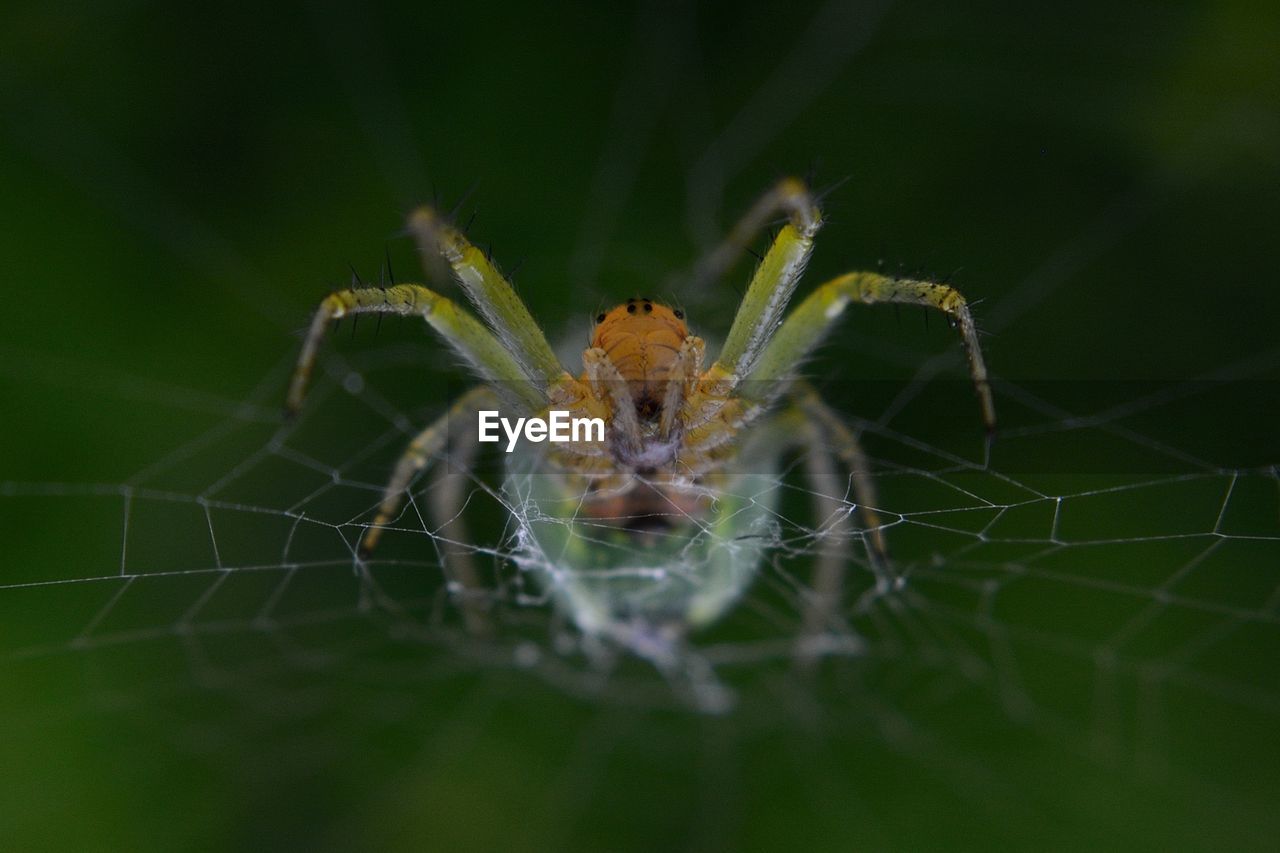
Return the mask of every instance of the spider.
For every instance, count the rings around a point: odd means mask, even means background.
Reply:
[[[769,222],[784,213],[786,220],[756,269],[717,356],[707,366],[705,341],[691,333],[682,310],[638,296],[598,315],[577,376],[562,365],[523,302],[491,260],[432,207],[418,208],[407,221],[425,263],[446,261],[482,319],[444,296],[417,283],[347,289],[328,294],[313,316],[288,393],[287,412],[299,411],[323,336],[333,321],[357,313],[419,315],[464,359],[480,382],[412,440],[393,470],[373,522],[363,533],[359,558],[370,555],[418,474],[455,443],[454,461],[469,465],[476,451],[474,423],[480,410],[501,407],[523,416],[555,409],[605,421],[605,441],[529,446],[509,457],[504,478],[524,565],[537,571],[545,588],[584,635],[610,638],[651,661],[670,661],[688,632],[716,621],[738,600],[761,566],[778,489],[779,461],[786,452],[806,447],[826,457],[807,467],[812,479],[847,467],[870,556],[884,564],[885,546],[866,458],[854,434],[796,371],[852,303],[911,303],[939,310],[958,328],[988,434],[995,427],[994,405],[973,319],[963,296],[949,285],[866,272],[849,272],[820,285],[784,318],[784,312],[804,269],[823,219],[816,199],[802,181],[786,177],[760,198],[698,268],[703,279],[719,278]],[[813,584],[824,604],[807,623],[829,617],[845,558],[820,563]],[[463,494],[454,488],[431,490],[439,522],[458,516]],[[451,571],[464,596],[478,586],[473,569]],[[479,607],[467,607],[469,626],[479,631],[486,621]]]

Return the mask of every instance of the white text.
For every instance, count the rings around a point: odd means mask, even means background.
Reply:
[[[502,440],[498,431],[499,425],[507,439],[506,453],[512,452],[522,434],[526,440],[536,443],[548,440],[554,443],[604,440],[605,426],[602,418],[571,417],[567,410],[549,410],[545,419],[540,417],[518,418],[514,422],[492,410],[482,410],[477,413],[479,442],[494,443]]]

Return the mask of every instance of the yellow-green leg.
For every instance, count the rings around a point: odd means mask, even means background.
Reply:
[[[413,439],[398,461],[384,491],[377,515],[361,540],[359,551],[362,556],[368,556],[379,542],[385,526],[396,516],[404,496],[415,477],[441,453],[449,439],[450,423],[469,416],[474,420],[476,412],[485,407],[495,405],[497,399],[493,390],[487,386],[477,386],[460,397],[447,412],[430,424]]]
[[[810,491],[814,516],[818,524],[818,544],[809,588],[805,591],[796,654],[797,663],[806,669],[812,667],[820,658],[822,637],[840,628],[840,606],[844,597],[845,577],[852,557],[849,534],[849,522],[842,498],[846,484],[839,472],[823,429],[806,416],[802,432],[808,436],[810,445],[804,456],[804,472]]]
[[[800,231],[816,232],[819,216],[818,211],[804,183],[794,178],[786,178],[764,193],[738,221],[719,245],[699,261],[693,276],[696,284],[703,285],[719,279],[745,252],[756,237],[780,213],[785,213]]]
[[[848,304],[903,303],[921,305],[936,309],[948,315],[959,330],[968,361],[969,370],[978,395],[982,418],[989,433],[995,429],[996,415],[987,371],[983,358],[974,321],[964,297],[951,286],[932,282],[895,278],[872,272],[855,272],[840,276],[821,285],[796,307],[777,330],[747,377],[749,382],[743,393],[764,396],[779,388],[778,383],[790,378],[798,366],[842,315]]]
[[[409,216],[408,226],[425,261],[438,254],[447,261],[473,303],[529,376],[544,389],[559,378],[564,371],[542,331],[510,283],[483,252],[469,242],[464,235],[431,208],[422,206]]]
[[[288,393],[286,411],[292,415],[301,408],[320,344],[331,322],[349,315],[365,313],[385,313],[420,316],[440,334],[470,365],[481,378],[495,383],[501,392],[529,412],[538,411],[547,404],[544,394],[498,339],[467,311],[452,301],[421,285],[401,284],[383,288],[360,288],[334,292],[323,300],[314,315],[303,345]]]
[[[843,465],[852,476],[853,492],[872,569],[879,578],[887,569],[888,559],[880,521],[875,511],[876,494],[867,459],[855,435],[806,383],[797,383],[791,396],[791,404],[774,416],[768,428],[777,431],[780,441],[803,451],[804,472],[818,529],[818,540],[811,580],[801,602],[801,624],[795,649],[796,664],[807,671],[833,647],[824,639],[835,632],[848,637],[851,631],[841,612],[845,589],[845,580],[852,557],[850,517],[843,497],[850,481],[838,468]]]
[[[855,500],[866,535],[873,562],[887,566],[888,554],[882,525],[875,508],[879,501],[869,461],[856,435],[807,382],[797,381],[793,389],[795,403],[805,415],[807,421],[816,432],[815,437],[833,444],[835,452],[851,475]]]
[[[723,246],[711,254],[710,267],[726,266],[779,211],[786,211],[789,221],[780,231],[754,274],[737,312],[713,371],[741,376],[748,372],[780,319],[809,258],[814,236],[822,224],[821,213],[803,182],[787,177],[762,197],[735,227]]]
[[[486,584],[477,564],[476,554],[463,513],[469,495],[475,486],[472,477],[473,464],[479,452],[478,426],[473,413],[480,408],[493,405],[494,399],[481,388],[473,391],[477,398],[465,413],[455,406],[448,416],[447,464],[435,466],[427,494],[427,507],[436,546],[445,576],[455,586],[467,632],[473,635],[491,635],[494,627],[491,617],[494,590]]]

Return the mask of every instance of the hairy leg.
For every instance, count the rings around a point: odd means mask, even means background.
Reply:
[[[531,379],[544,389],[565,373],[542,331],[513,287],[486,254],[470,243],[462,233],[430,207],[421,207],[409,215],[408,226],[424,259],[438,255],[448,262],[470,299]]]
[[[787,178],[770,190],[734,229],[724,247],[713,254],[713,258],[737,251],[778,211],[786,211],[789,221],[779,232],[754,274],[736,314],[721,352],[712,368],[712,373],[742,376],[749,372],[781,317],[809,258],[815,235],[822,223],[820,211],[805,185],[797,179]]]
[[[479,409],[496,403],[494,392],[488,386],[477,386],[458,399],[451,408],[420,432],[410,443],[398,461],[384,491],[377,515],[360,542],[360,554],[367,557],[379,542],[386,525],[396,517],[407,489],[419,473],[438,457],[448,444],[451,424],[467,420],[470,415],[473,427],[475,414]]]
[[[811,421],[806,421],[806,431],[810,438],[809,447],[804,456],[804,472],[811,494],[811,502],[818,545],[811,581],[802,606],[800,633],[796,649],[797,661],[801,666],[810,667],[821,658],[821,638],[833,630],[849,631],[847,627],[841,624],[840,609],[844,594],[845,578],[852,555],[848,513],[842,497],[847,483],[837,470],[834,456],[827,447],[823,430]]]
[[[696,336],[687,336],[675,360],[670,367],[667,380],[668,384],[663,403],[659,425],[659,436],[664,441],[670,438],[676,428],[682,421],[685,405],[691,393],[696,390],[697,381],[701,373],[704,348],[704,341]]]
[[[833,443],[836,454],[849,472],[860,517],[864,526],[873,563],[888,565],[888,553],[882,525],[876,510],[878,499],[869,461],[856,435],[843,420],[818,394],[807,382],[797,382],[793,390],[796,405],[802,410],[815,430],[815,440]]]
[[[452,301],[420,285],[402,284],[383,288],[374,287],[343,290],[332,293],[323,300],[314,315],[300,353],[287,396],[286,414],[294,414],[301,408],[321,342],[332,321],[351,315],[366,313],[390,313],[404,316],[419,315],[456,350],[484,380],[493,382],[503,394],[529,411],[537,411],[546,405],[546,398],[500,341],[468,312]]]
[[[493,591],[485,583],[478,568],[474,549],[467,544],[471,541],[467,524],[463,515],[469,494],[474,486],[471,472],[479,447],[477,422],[457,412],[448,433],[448,464],[436,466],[428,493],[428,512],[443,571],[450,584],[455,585],[467,631],[474,635],[489,635],[494,631],[490,614]]]
[[[610,425],[625,455],[638,456],[642,449],[642,435],[634,400],[626,381],[603,349],[591,348],[584,351],[583,360],[589,386],[598,399],[608,402],[612,415]]]
[[[751,381],[746,392],[765,396],[791,376],[802,361],[814,349],[851,303],[869,304],[890,303],[923,305],[944,312],[957,327],[967,356],[970,374],[978,395],[982,418],[989,433],[994,431],[996,419],[988,375],[973,319],[964,297],[952,287],[939,283],[895,278],[871,272],[854,272],[840,276],[821,285],[790,314],[775,333],[747,378]]]

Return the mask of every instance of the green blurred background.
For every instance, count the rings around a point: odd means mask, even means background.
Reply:
[[[1078,3],[1060,7],[930,3],[545,5],[321,4],[247,8],[132,2],[8,6],[0,18],[0,251],[8,316],[0,349],[2,416],[0,606],[0,842],[8,849],[463,849],[1272,848],[1280,793],[1280,547],[1275,452],[1280,194],[1280,17],[1273,3]],[[411,323],[337,335],[310,415],[282,431],[277,416],[287,366],[311,306],[354,267],[373,278],[388,255],[401,279],[419,274],[399,221],[410,205],[436,196],[478,212],[471,234],[511,268],[536,317],[572,353],[598,306],[640,292],[683,301],[696,328],[722,334],[746,272],[739,268],[719,292],[682,292],[677,274],[774,178],[813,167],[819,187],[839,182],[807,281],[878,264],[950,278],[976,301],[1010,434],[993,450],[992,473],[955,472],[942,454],[912,458],[908,438],[935,422],[927,446],[981,460],[978,416],[921,383],[900,416],[858,406],[857,379],[912,380],[922,363],[948,381],[963,377],[946,324],[884,309],[853,316],[812,369],[839,409],[865,426],[871,455],[925,470],[886,476],[885,502],[910,520],[891,539],[912,586],[855,626],[875,651],[797,682],[782,661],[734,669],[741,705],[724,719],[560,687],[432,630],[438,582],[424,553],[386,568],[396,606],[363,607],[339,531],[294,524],[289,508],[338,523],[365,504],[405,437],[460,385],[452,363]],[[1105,428],[1065,429],[1069,414],[1036,401],[1062,379],[1132,408]],[[1190,382],[1238,379],[1229,408],[1207,405]],[[707,640],[738,644],[759,627],[747,620]],[[1145,395],[1155,389],[1183,399],[1176,414]],[[339,390],[354,369],[367,384]]]

